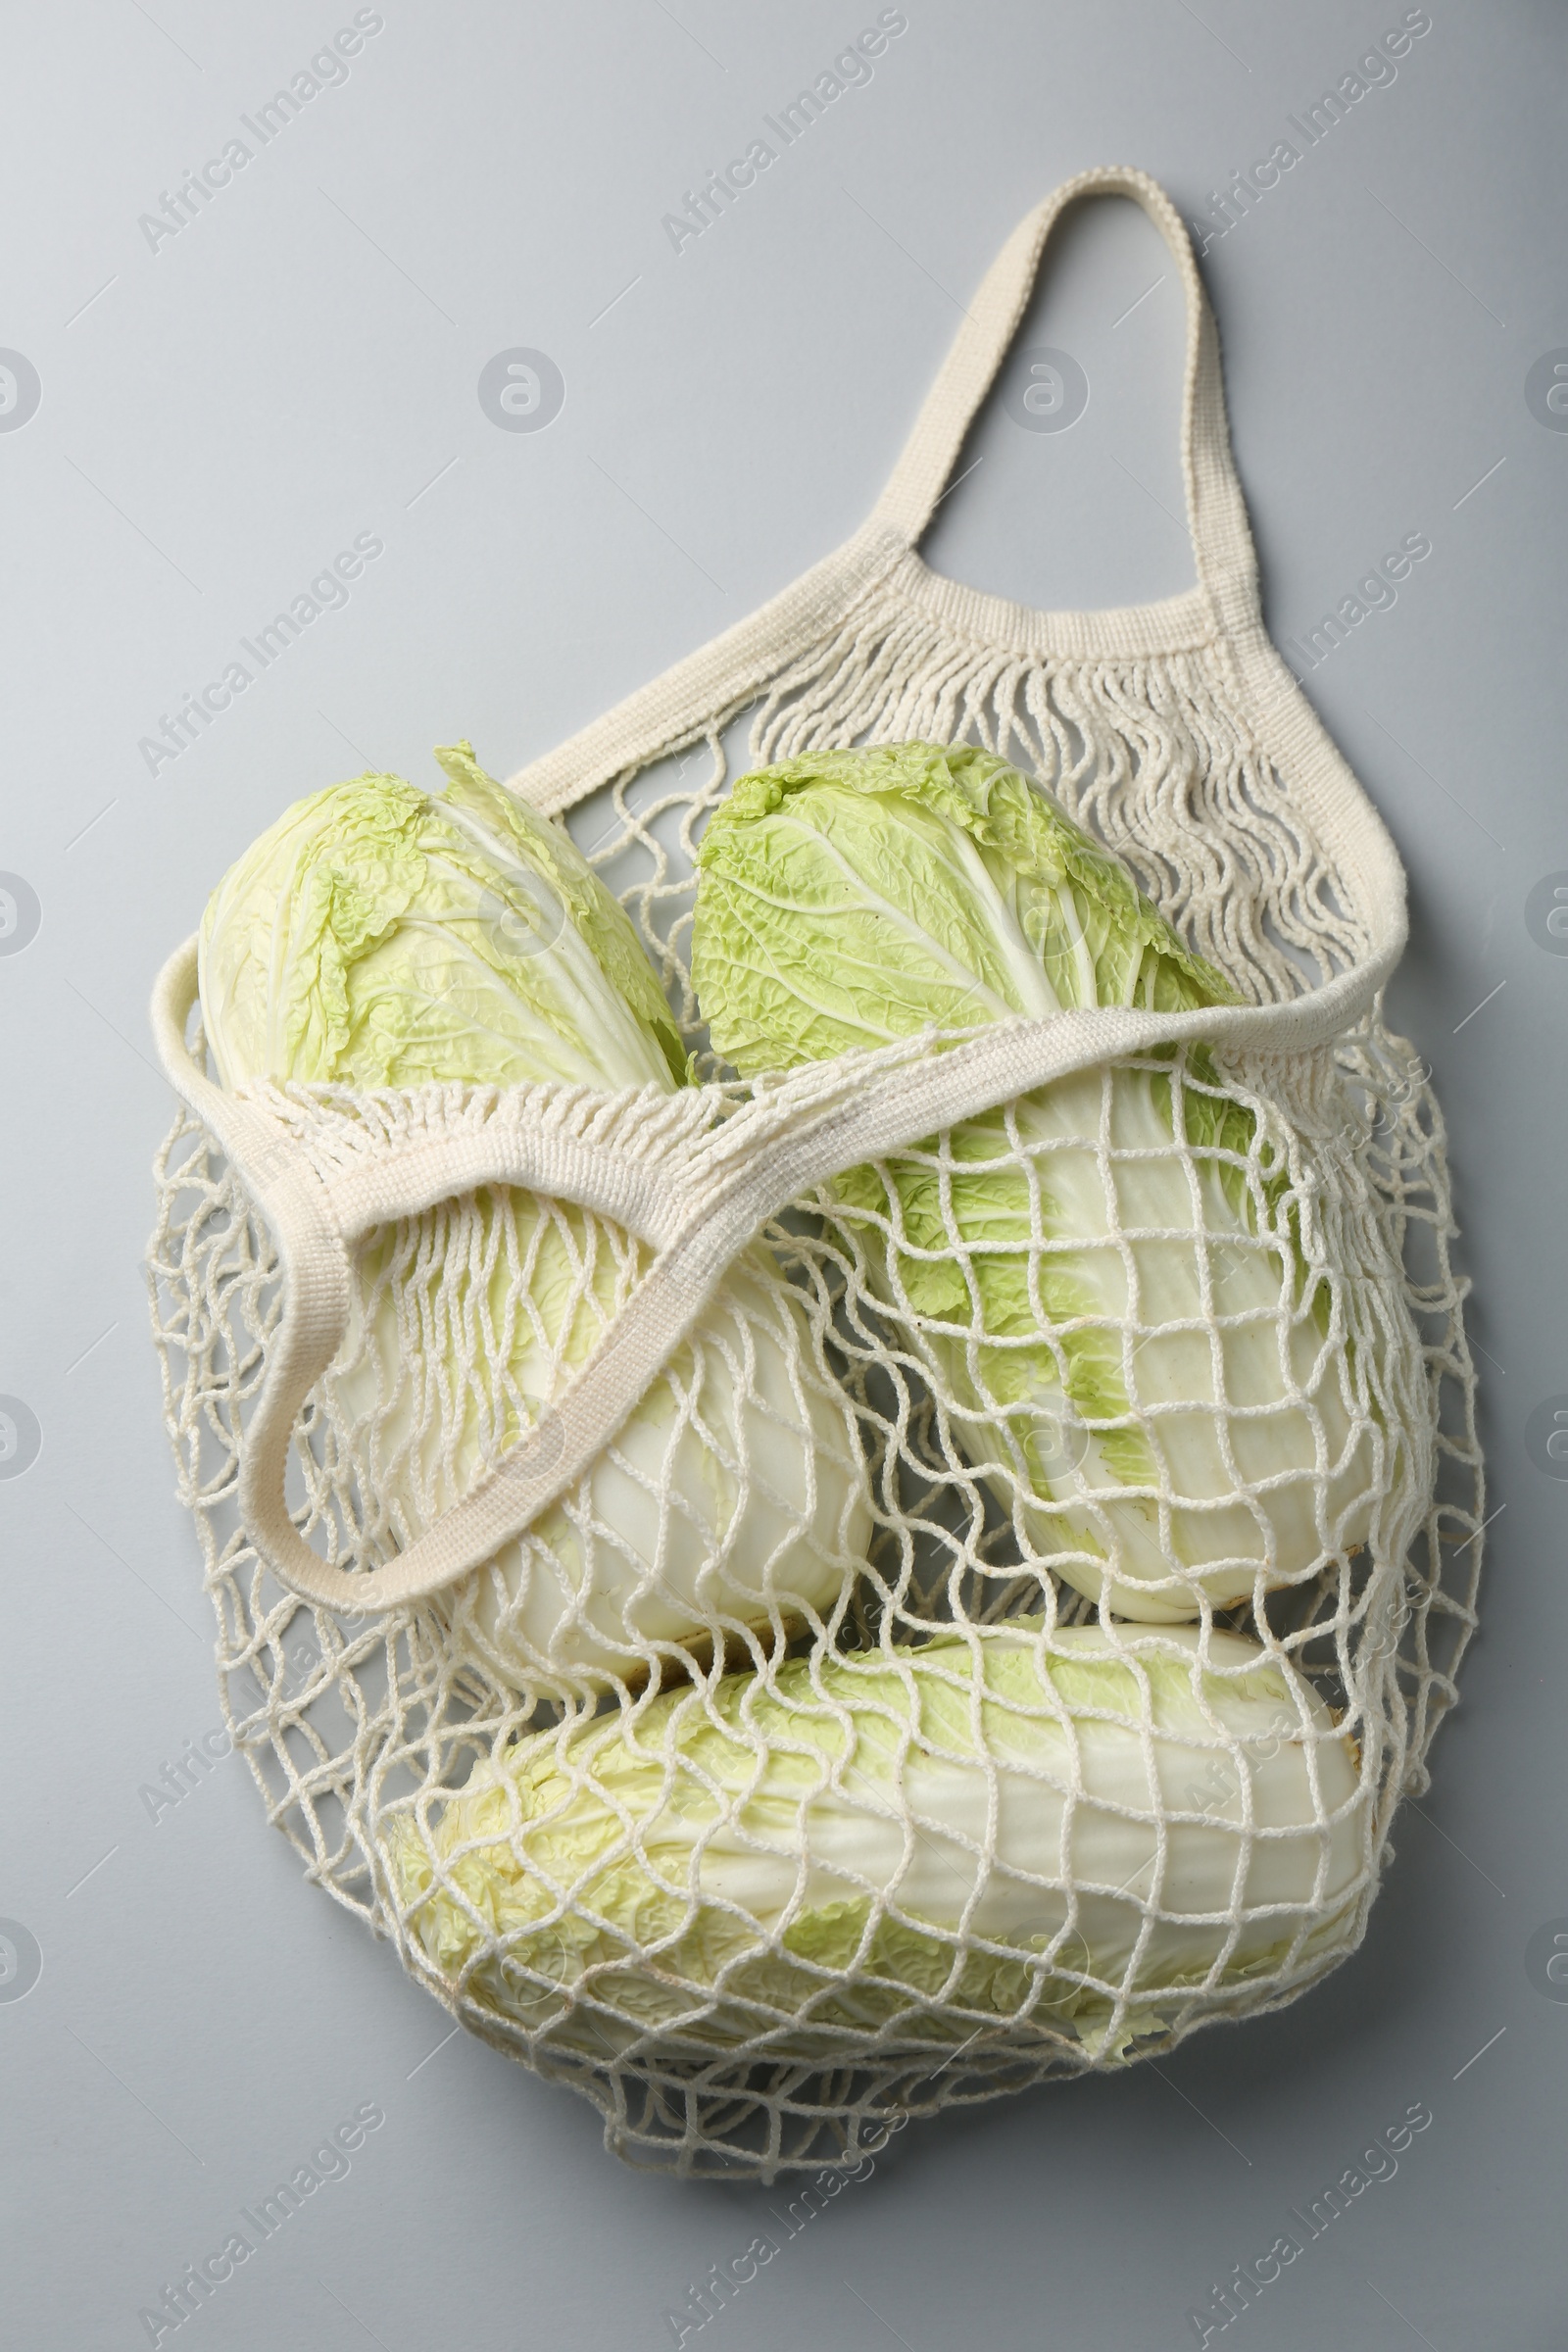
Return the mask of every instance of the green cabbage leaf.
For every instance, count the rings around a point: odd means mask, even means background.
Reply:
[[[683,1081],[686,1061],[668,1007],[628,918],[562,829],[535,815],[479,769],[466,742],[437,752],[449,781],[444,797],[429,796],[395,775],[368,773],[299,801],[230,869],[210,902],[201,930],[199,981],[206,1031],[222,1083],[232,1087],[244,1076],[405,1088],[439,1080],[509,1085],[555,1078],[617,1089]]]

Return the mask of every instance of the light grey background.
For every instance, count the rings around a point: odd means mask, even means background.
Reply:
[[[1190,218],[1405,13],[1343,0],[1266,11],[1232,0],[908,0],[906,33],[723,220],[677,255],[660,221],[877,14],[840,0],[463,7],[385,0],[383,30],[192,223],[152,250],[137,220],[353,17],[349,6],[107,0],[7,15],[0,148],[7,266],[0,338],[39,371],[38,413],[0,439],[0,639],[9,670],[0,862],[37,893],[38,936],[0,961],[4,1053],[0,1386],[38,1417],[39,1458],[0,1487],[6,1654],[0,1911],[37,1938],[43,1972],[24,2000],[0,1999],[5,2342],[26,2352],[145,2344],[138,2312],[363,2101],[386,2112],[360,2153],[177,2335],[220,2348],[659,2347],[687,2282],[742,2249],[778,2196],[640,2178],[604,2155],[592,2112],[468,2040],[303,1876],[233,1761],[154,1823],[140,1789],[220,1720],[194,1536],[174,1503],[141,1279],[152,1152],[171,1115],[143,1010],[154,971],[237,850],[291,799],[370,761],[433,782],[427,747],[463,732],[504,773],[737,617],[850,532],[872,501],[974,284],[1016,219],[1059,178],[1098,161],[1149,168]],[[1540,2352],[1562,2341],[1567,2011],[1526,1976],[1531,1934],[1568,1909],[1562,1818],[1567,1491],[1526,1455],[1530,1411],[1568,1385],[1562,1225],[1568,962],[1530,936],[1526,897],[1568,858],[1563,788],[1564,434],[1526,406],[1526,371],[1568,339],[1562,256],[1564,29],[1557,7],[1431,0],[1431,30],[1205,258],[1275,635],[1307,629],[1408,532],[1433,543],[1399,594],[1306,677],[1310,693],[1394,829],[1411,873],[1414,929],[1394,1010],[1433,1064],[1449,1124],[1494,1487],[1482,1635],[1361,1953],[1318,1992],[1275,2018],[1196,2037],[1171,2061],[912,2129],[702,2333],[723,2352],[891,2344],[1133,2352],[1197,2341],[1185,2314],[1416,2100],[1432,2127],[1216,2343]],[[1187,581],[1173,428],[1181,319],[1161,247],[1126,206],[1076,221],[1025,336],[1071,350],[1092,390],[1071,431],[1027,434],[994,412],[927,547],[939,568],[1041,605],[1157,596]],[[361,531],[386,552],[196,743],[150,775],[137,744]],[[555,360],[566,400],[545,431],[498,431],[475,393],[486,361],[521,345]]]

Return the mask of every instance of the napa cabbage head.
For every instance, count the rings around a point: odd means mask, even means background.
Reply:
[[[483,773],[466,742],[436,752],[449,781],[444,796],[430,796],[396,775],[368,773],[296,802],[233,865],[210,900],[199,937],[199,983],[207,1040],[225,1087],[251,1077],[412,1088],[436,1079],[506,1085],[556,1078],[612,1089],[683,1081],[686,1059],[662,991],[625,913],[562,829],[539,817]]]
[[[685,1084],[688,1064],[666,1003],[628,918],[562,829],[527,810],[478,767],[466,743],[437,752],[449,787],[434,797],[392,775],[364,775],[299,802],[243,855],[215,892],[202,926],[200,983],[205,1031],[224,1087],[262,1079],[407,1090],[437,1082],[505,1087],[548,1079],[606,1091]],[[503,1681],[553,1690],[645,1675],[656,1651],[831,1610],[863,1563],[868,1525],[861,1460],[847,1400],[815,1364],[805,1310],[763,1248],[745,1251],[637,1407],[570,1492],[443,1599],[450,1649]],[[581,1206],[496,1185],[371,1233],[357,1250],[349,1335],[324,1383],[365,1500],[371,1553],[400,1549],[451,1509],[580,1374],[647,1270],[648,1246]]]
[[[1038,1619],[938,1634],[919,1648],[801,1658],[654,1699],[636,1711],[516,1740],[477,1760],[465,1787],[390,1816],[390,1878],[411,1945],[444,1989],[552,2044],[605,2063],[634,2047],[691,2061],[746,2046],[760,2060],[856,2064],[870,2041],[951,2049],[1025,2021],[1110,2062],[1191,2014],[1196,1996],[1313,1967],[1352,1938],[1355,1896],[1365,1882],[1365,1807],[1354,1748],[1290,1662],[1235,1636],[1179,1627],[1114,1647],[1098,1626],[1044,1631]]]
[[[1356,1427],[1346,1346],[1329,1346],[1329,1294],[1306,1273],[1281,1168],[1264,1160],[1253,1117],[1201,1048],[1073,1074],[878,1167],[846,1170],[830,1189],[854,1216],[870,1285],[933,1372],[954,1440],[1061,1576],[1132,1616],[1172,1619],[1198,1614],[1198,1582],[1218,1601],[1301,1574],[1365,1536],[1372,1472],[1365,1418]],[[1238,1001],[1223,975],[1188,949],[1121,866],[1017,769],[986,751],[912,743],[809,754],[740,779],[702,836],[693,976],[715,1052],[747,1076],[884,1044],[930,1027],[949,1033],[1080,1006],[1122,1005],[1177,1012]],[[1218,1349],[1208,1329],[1216,1312],[1228,1321]]]

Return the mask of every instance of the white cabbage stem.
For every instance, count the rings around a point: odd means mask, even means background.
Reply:
[[[640,1680],[662,1650],[828,1619],[863,1565],[871,1526],[863,1465],[846,1397],[814,1364],[806,1310],[760,1247],[744,1254],[626,1421],[575,1485],[446,1599],[453,1650],[505,1680],[546,1689]],[[479,1473],[563,1395],[634,1284],[643,1256],[627,1236],[567,1205],[506,1190],[434,1213],[435,1224],[382,1233],[361,1256],[356,1318],[327,1389],[390,1532],[405,1544],[465,1496]]]

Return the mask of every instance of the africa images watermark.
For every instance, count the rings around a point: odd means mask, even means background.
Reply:
[[[1396,61],[1408,55],[1414,41],[1432,29],[1433,20],[1424,8],[1408,9],[1400,25],[1390,31],[1315,101],[1285,119],[1295,136],[1278,139],[1267,156],[1245,171],[1232,171],[1225,185],[1208,193],[1206,215],[1187,222],[1200,257],[1218,239],[1228,234],[1309,150],[1319,144],[1372,89],[1389,86],[1396,77]]]
[[[343,83],[350,77],[349,60],[358,56],[367,42],[385,28],[385,19],[374,7],[357,10],[351,26],[344,26],[266,103],[258,106],[253,115],[241,113],[239,121],[255,145],[236,133],[227,139],[220,152],[196,170],[187,170],[174,189],[159,191],[160,210],[142,212],[137,224],[154,254],[195,220],[222,189],[323,90]]]
[[[187,1739],[175,1761],[165,1761],[159,1780],[141,1784],[136,1791],[146,1813],[155,1826],[201,1787],[221,1762],[233,1752],[231,1738],[225,1727],[218,1726],[195,1739]]]
[[[239,2224],[230,2230],[222,2245],[196,2263],[187,2263],[173,2282],[164,2281],[157,2303],[142,2307],[137,2314],[147,2341],[156,2347],[195,2316],[239,2270],[325,2184],[345,2179],[352,2169],[350,2158],[387,2119],[380,2102],[369,2100],[363,2103],[267,2195],[239,2209]]]
[[[715,223],[729,207],[848,90],[868,83],[874,74],[872,61],[883,56],[890,42],[908,29],[908,18],[901,8],[883,9],[874,26],[863,31],[775,116],[762,116],[766,135],[754,136],[743,154],[708,176],[698,189],[684,192],[681,212],[666,212],[661,223],[676,254]]]
[[[1316,667],[1375,611],[1390,610],[1397,601],[1397,585],[1408,579],[1414,564],[1424,561],[1431,554],[1433,542],[1425,532],[1415,531],[1404,535],[1396,551],[1382,558],[1311,629],[1302,631],[1299,638],[1282,637],[1279,647],[1295,669],[1298,662],[1309,670]]]
[[[331,1680],[331,1669],[306,1612],[300,1611],[286,1630],[266,1642],[241,1672],[253,1690],[264,1713],[275,1706],[294,1707],[317,1694]],[[147,1817],[155,1827],[197,1792],[224,1761],[237,1752],[234,1738],[226,1725],[220,1724],[183,1741],[174,1760],[164,1759],[158,1778],[140,1783],[136,1793]],[[362,1613],[344,1611],[338,1622],[348,1627],[366,1622]]]
[[[375,532],[364,531],[261,629],[251,638],[242,636],[237,642],[255,667],[236,658],[195,694],[188,693],[173,714],[160,713],[158,728],[139,739],[138,749],[149,773],[156,777],[163,765],[173,762],[251,683],[285,652],[290,644],[327,611],[339,609],[351,601],[348,583],[359,579],[367,565],[385,553],[385,543]]]
[[[881,2132],[880,2138],[863,2137],[859,2162],[852,2169],[825,2167],[788,2204],[782,2217],[773,2206],[767,2209],[780,2230],[777,2239],[765,2232],[756,2233],[744,2250],[726,2263],[710,2265],[700,2282],[688,2282],[680,2309],[665,2309],[661,2316],[677,2350],[713,2322],[741,2289],[756,2279],[765,2266],[846,2188],[862,2184],[874,2174],[874,2157],[883,2151],[892,2135],[906,2127],[910,2119],[906,2111],[897,2108],[870,2129]]]
[[[1185,2316],[1198,2345],[1203,2348],[1232,2326],[1311,2243],[1324,2234],[1375,2181],[1388,2182],[1398,2173],[1398,2156],[1409,2150],[1414,2135],[1430,2128],[1433,2112],[1423,2100],[1408,2105],[1402,2118],[1385,2129],[1340,2175],[1301,2209],[1286,2209],[1294,2228],[1280,2232],[1267,2250],[1248,2264],[1235,2263],[1224,2281],[1211,2282],[1204,2308],[1191,2308]]]

